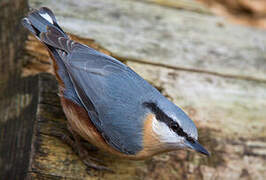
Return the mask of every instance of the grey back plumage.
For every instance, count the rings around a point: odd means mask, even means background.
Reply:
[[[66,66],[75,86],[77,93],[85,106],[91,119],[108,143],[121,152],[128,154],[134,154],[142,149],[143,127],[144,120],[148,110],[143,107],[143,102],[148,101],[160,95],[159,92],[144,80],[128,67],[117,60],[96,51],[86,46],[81,45],[73,48],[72,53],[65,57],[66,62]]]
[[[114,148],[121,152],[128,154],[135,154],[143,149],[143,131],[144,121],[148,113],[157,113],[152,111],[159,108],[163,110],[162,116],[156,115],[168,119],[167,115],[177,117],[176,121],[191,135],[196,135],[196,130],[193,122],[188,118],[184,112],[169,101],[147,82],[127,66],[115,59],[86,46],[70,40],[68,37],[58,25],[52,12],[46,8],[42,8],[39,10],[35,10],[23,19],[23,25],[27,28],[42,42],[49,48],[57,63],[59,76],[63,80],[65,87],[63,95],[77,104],[85,108],[88,113],[89,118],[106,141]],[[143,104],[148,103],[155,104],[154,108],[148,108]],[[184,134],[183,129],[179,134]]]

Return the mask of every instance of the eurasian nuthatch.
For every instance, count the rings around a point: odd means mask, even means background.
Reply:
[[[192,120],[178,107],[167,99],[156,89],[136,73],[130,68],[116,59],[99,52],[87,46],[71,40],[59,26],[51,10],[44,7],[33,11],[23,20],[23,25],[39,39],[48,49],[53,61],[54,68],[59,85],[60,97],[62,106],[69,123],[73,131],[97,147],[119,156],[134,159],[143,159],[164,152],[185,148],[189,148],[209,156],[208,152],[197,142],[198,136],[197,130]]]

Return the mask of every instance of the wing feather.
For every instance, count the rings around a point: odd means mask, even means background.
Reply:
[[[145,116],[148,110],[142,106],[142,102],[151,100],[155,94],[159,92],[127,66],[114,58],[106,55],[79,43],[73,41],[66,37],[59,36],[60,32],[55,28],[48,28],[47,31],[48,32],[41,34],[42,41],[56,49],[64,51],[60,56],[65,65],[67,71],[79,100],[84,107],[86,109],[91,120],[97,129],[102,135],[106,142],[119,151],[128,154],[135,154],[142,149],[142,132]]]
[[[67,69],[74,85],[77,93],[97,129],[101,132],[106,141],[116,149],[127,154],[136,154],[142,147],[142,138],[143,120],[147,111],[143,108],[142,103],[148,97],[152,98],[157,91],[149,84],[128,67],[122,63],[115,59],[100,53],[90,48],[84,46],[83,48],[80,47],[74,48],[65,61]]]

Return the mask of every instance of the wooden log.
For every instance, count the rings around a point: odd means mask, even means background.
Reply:
[[[149,3],[154,3],[158,4],[162,6],[170,7],[171,8],[182,9],[196,12],[198,13],[211,14],[211,11],[203,5],[198,2],[199,1],[183,0],[140,0]]]
[[[266,27],[266,1],[262,0],[251,1],[247,0],[240,0],[236,1],[226,0],[198,0],[201,2],[207,6],[208,6],[210,10],[214,13],[224,16],[228,19],[234,22],[242,24],[265,29]]]
[[[100,151],[91,152],[91,155],[102,160],[109,167],[113,169],[116,173],[91,172],[95,175],[92,176],[88,174],[85,166],[76,155],[71,148],[60,140],[53,136],[53,132],[66,132],[66,120],[61,108],[59,100],[57,96],[57,83],[51,73],[38,75],[38,95],[37,120],[34,126],[31,158],[31,162],[27,176],[28,179],[94,179],[94,177],[102,177],[108,179],[141,179],[147,177],[153,178],[157,176],[158,179],[167,178],[167,179],[187,177],[186,170],[181,170],[181,166],[186,164],[178,164],[178,162],[184,162],[191,154],[185,151],[180,151],[179,153],[173,152],[158,156],[152,159],[144,161],[132,161],[120,159]],[[28,62],[24,67],[25,75],[35,74],[37,71],[33,69],[41,62],[41,59],[48,59],[48,54],[44,51],[44,47],[37,43],[36,42],[38,41],[30,36],[26,46],[28,58]],[[110,52],[93,43],[93,41],[71,35],[71,37],[111,56]],[[172,170],[175,174],[167,174],[168,169]],[[51,72],[49,68],[48,68],[40,72]],[[150,173],[151,169],[156,169],[156,173]],[[161,166],[166,162],[172,162],[165,166]],[[178,170],[179,173],[174,172]]]
[[[165,95],[183,108],[195,121],[199,128],[200,142],[204,144],[211,152],[212,156],[207,159],[193,152],[179,151],[157,156],[149,160],[137,162],[122,160],[100,151],[90,152],[93,156],[103,160],[105,164],[115,170],[115,174],[105,173],[93,172],[96,177],[101,177],[107,179],[181,179],[198,179],[221,178],[231,179],[246,178],[257,178],[264,177],[265,151],[265,134],[263,130],[265,127],[265,114],[263,113],[265,105],[264,96],[265,83],[228,77],[221,77],[216,75],[199,72],[192,72],[138,62],[133,62],[124,58],[126,64],[127,64],[161,91]],[[31,170],[28,175],[34,179],[93,179],[94,177],[87,174],[85,167],[72,150],[65,144],[56,138],[52,136],[52,131],[64,131],[66,120],[59,104],[59,99],[57,96],[57,87],[56,82],[53,76],[48,74],[41,74],[39,84],[40,94],[40,98],[38,106],[37,123],[34,136],[35,142],[32,159]],[[30,38],[32,40],[27,43],[31,48],[27,49],[37,50],[43,52],[34,39]],[[78,40],[90,46],[97,48],[97,45],[93,45],[91,40],[87,40],[83,38],[78,38]],[[112,53],[104,50],[108,54]],[[37,56],[32,59],[39,58]],[[248,87],[248,92],[245,87]]]
[[[80,1],[76,3],[65,2],[62,9],[62,1],[47,1],[38,4],[38,0],[29,1],[34,7],[47,6],[53,8],[58,19],[60,25],[68,31],[86,38],[95,38],[97,43],[111,51],[113,56],[125,62],[160,90],[188,113],[196,123],[200,130],[200,140],[212,153],[211,158],[207,159],[193,153],[181,151],[154,157],[152,160],[144,162],[143,170],[135,174],[131,174],[132,179],[136,178],[159,179],[237,179],[259,178],[266,177],[265,172],[265,123],[266,115],[263,111],[266,107],[265,100],[266,67],[264,62],[265,58],[265,48],[266,32],[259,30],[230,24],[217,17],[189,11],[177,10],[166,6],[162,7],[152,3],[145,3],[141,1],[113,0],[106,1],[100,0]],[[62,172],[57,175],[65,177]],[[104,178],[112,178],[108,174]],[[117,169],[119,175],[123,177]]]
[[[181,71],[164,67],[157,66],[135,62],[125,61],[132,68],[156,87],[165,95],[183,108],[195,121],[199,129],[200,141],[211,151],[212,155],[209,159],[200,156],[194,152],[179,151],[157,156],[150,160],[137,162],[118,159],[100,151],[92,152],[91,155],[103,160],[105,164],[115,170],[116,174],[93,172],[96,177],[101,177],[107,179],[174,179],[205,179],[214,178],[237,179],[241,177],[246,178],[257,178],[264,177],[265,152],[266,146],[265,142],[264,122],[265,118],[264,109],[265,103],[261,98],[265,97],[262,93],[266,87],[265,83],[250,81],[239,79],[224,77],[196,72]],[[51,135],[53,130],[60,131],[64,131],[66,120],[59,104],[59,99],[57,96],[57,86],[54,77],[48,74],[42,74],[39,76],[40,98],[37,113],[38,120],[34,136],[35,142],[32,159],[31,170],[28,175],[34,179],[93,179],[94,177],[87,174],[86,169],[74,152],[65,144]],[[248,86],[249,92],[244,88]]]
[[[1,156],[0,165],[9,171],[0,171],[1,175],[6,172],[3,177],[10,177],[14,179],[20,179],[26,176],[27,179],[195,179],[262,179],[266,177],[265,171],[266,157],[265,131],[266,127],[265,123],[266,115],[264,111],[266,107],[265,100],[266,96],[265,67],[265,53],[263,43],[266,37],[263,31],[231,25],[226,23],[219,18],[186,11],[177,11],[173,9],[139,1],[113,0],[107,1],[81,0],[80,4],[70,1],[46,1],[30,0],[31,6],[37,7],[45,5],[57,12],[59,22],[64,28],[87,38],[71,36],[81,42],[122,60],[161,91],[166,96],[184,109],[193,119],[199,129],[199,140],[213,155],[209,158],[205,158],[195,153],[182,150],[161,155],[145,161],[129,161],[119,159],[99,150],[90,152],[94,156],[103,160],[104,164],[113,169],[115,173],[92,172],[93,176],[88,174],[85,167],[69,146],[51,134],[55,131],[60,132],[66,130],[66,120],[61,108],[57,94],[57,83],[52,75],[47,54],[43,47],[30,35],[24,56],[19,58],[24,59],[23,78],[19,77],[20,69],[16,76],[4,82],[23,84],[21,90],[20,85],[10,86],[3,91],[5,96],[1,95],[1,99],[14,99],[0,101],[2,118],[0,126],[1,134],[0,142]],[[175,30],[180,21],[184,22],[183,31],[178,28],[179,36]],[[162,21],[153,20],[159,12],[164,15]],[[19,120],[10,118],[13,111],[19,114]],[[181,42],[179,51],[175,52],[176,45],[170,42]],[[166,30],[155,28],[156,23],[162,25]],[[142,17],[141,23],[136,23],[137,16]],[[23,146],[20,142],[27,142],[32,146]],[[124,23],[137,25],[132,29]],[[97,44],[87,37],[97,38]],[[27,107],[25,111],[19,111],[21,106]],[[154,38],[147,38],[150,33]],[[46,72],[35,77],[39,72]],[[179,21],[172,17],[179,17]],[[9,144],[7,138],[12,139]],[[80,24],[84,27],[75,26]],[[16,147],[17,141],[20,145]]]
[[[36,115],[37,99],[37,91],[36,78],[32,77],[27,77],[23,78],[20,76],[23,57],[23,49],[26,38],[26,31],[21,26],[20,21],[21,19],[27,11],[27,0],[11,0],[9,1],[1,1],[0,4],[0,179],[6,180],[7,179],[24,179],[30,163],[30,156],[31,148],[33,123]]]

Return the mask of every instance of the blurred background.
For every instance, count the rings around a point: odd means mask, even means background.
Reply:
[[[4,179],[145,179],[207,179],[266,179],[266,39],[266,1],[262,0],[102,0],[28,0],[1,0],[0,5],[0,101],[0,176]],[[199,141],[211,152],[211,156],[207,158],[195,153],[181,150],[160,155],[145,161],[133,162],[118,159],[102,152],[91,152],[97,157],[103,159],[105,164],[115,170],[115,174],[95,172],[93,176],[87,173],[85,167],[69,147],[51,135],[51,126],[61,130],[65,125],[65,119],[57,95],[57,87],[46,51],[35,38],[29,35],[19,22],[31,8],[39,8],[43,6],[50,8],[55,14],[59,24],[72,38],[116,58],[129,66],[185,111],[196,124],[199,129]]]

